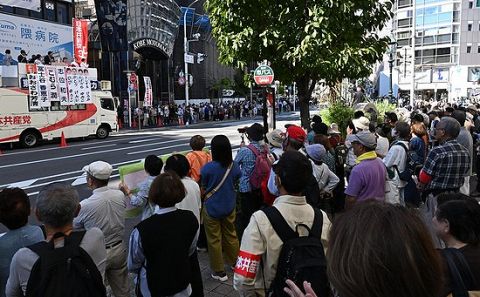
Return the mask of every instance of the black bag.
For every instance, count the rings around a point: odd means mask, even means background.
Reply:
[[[402,172],[398,172],[399,176],[399,178],[403,181],[409,181],[412,179],[412,175],[416,173],[417,168],[420,164],[414,161],[414,160],[411,155],[415,152],[413,152],[408,150],[408,148],[402,143],[400,142],[396,142],[392,145],[398,145],[402,147],[405,151],[406,155],[406,163],[405,170]]]
[[[27,247],[40,256],[33,266],[27,285],[26,297],[66,297],[106,297],[106,291],[101,274],[93,261],[86,251],[79,246],[84,236],[86,231],[80,231],[78,232],[72,232],[68,237],[61,233],[55,234],[53,239],[49,242],[40,242]],[[54,238],[64,237],[64,246],[59,248],[54,248]]]
[[[304,191],[305,196],[308,204],[315,208],[321,208],[320,191],[317,180],[316,180],[315,176],[311,173],[307,184]]]
[[[321,239],[323,220],[323,213],[318,209],[314,208],[315,213],[312,228],[302,224],[297,225],[295,231],[290,227],[281,214],[275,207],[269,207],[262,210],[266,215],[275,231],[282,241],[283,245],[278,260],[277,271],[274,279],[269,289],[273,296],[288,296],[283,289],[286,285],[285,280],[289,279],[296,283],[302,289],[304,280],[310,282],[314,290],[318,296],[329,296],[329,284],[326,269],[326,260]],[[308,230],[309,236],[299,236],[298,229],[300,226]]]

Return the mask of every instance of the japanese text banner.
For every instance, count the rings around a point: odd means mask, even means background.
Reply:
[[[78,19],[73,19],[73,31],[74,49],[75,61],[80,64],[82,59],[87,59],[88,53],[88,20]]]

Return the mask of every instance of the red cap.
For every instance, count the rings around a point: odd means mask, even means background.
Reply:
[[[303,143],[304,142],[305,142],[307,134],[306,133],[304,129],[298,126],[294,125],[290,125],[287,129],[286,131],[287,137],[291,138]]]

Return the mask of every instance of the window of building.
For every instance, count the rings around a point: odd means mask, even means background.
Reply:
[[[57,21],[64,24],[68,24],[68,19],[69,21],[68,14],[68,8],[66,4],[62,3],[58,2],[60,3],[57,3]]]
[[[471,53],[471,46],[467,46],[467,53]]]
[[[13,13],[14,12],[14,8],[10,6],[2,5],[0,5],[0,11],[3,12]]]
[[[55,12],[55,5],[54,3],[49,1],[45,1],[45,19],[51,21],[55,21],[56,17]]]
[[[480,45],[478,46],[477,47],[477,53],[480,53]]]
[[[469,7],[468,5],[469,9],[470,9],[474,8],[473,7],[474,2],[473,1],[469,1]]]
[[[19,7],[15,8],[15,14],[19,15],[28,16],[29,16],[29,10],[21,8],[17,8]]]
[[[473,24],[471,23],[470,22],[467,26],[467,30],[470,31],[472,31]]]

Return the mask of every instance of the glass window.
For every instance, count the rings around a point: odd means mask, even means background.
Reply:
[[[437,19],[437,15],[425,15],[424,20],[424,25],[434,24],[437,23],[438,17]]]
[[[426,49],[428,50],[423,50],[423,56],[433,56],[435,54],[435,50],[433,49]]]
[[[467,53],[471,53],[471,46],[467,46]]]
[[[434,6],[432,7],[426,7],[425,10],[425,15],[430,15],[438,13],[438,6]]]
[[[70,106],[70,110],[85,110],[86,108],[86,104],[75,104],[77,105],[72,105]]]
[[[438,35],[437,38],[437,43],[449,43],[451,40],[451,34],[444,34],[442,35]]]
[[[473,24],[469,23],[467,26],[467,30],[470,31],[472,31]]]
[[[55,5],[53,2],[47,1],[45,3],[45,19],[52,21],[55,21]]]
[[[10,6],[3,5],[2,7],[0,4],[0,11],[5,12],[12,13],[14,12],[14,8]]]
[[[447,56],[437,56],[436,61],[438,63],[449,63],[450,61],[450,55],[445,55]]]
[[[480,53],[480,46],[477,46],[477,53]]]
[[[19,7],[15,8],[15,14],[26,16],[29,16],[29,10],[21,8],[17,8]]]
[[[474,5],[473,1],[470,1],[469,3],[469,7],[468,5],[469,9],[471,9],[473,8],[473,3]]]
[[[434,36],[428,36],[424,37],[423,41],[424,45],[431,44],[435,43],[435,39]]]
[[[438,49],[437,50],[437,55],[450,55],[450,48],[440,48]]]
[[[459,34],[457,33],[453,33],[452,36],[452,42],[454,43],[458,43],[459,41]]]
[[[57,3],[57,21],[64,24],[68,24],[68,9],[66,4],[62,3]]]
[[[476,7],[479,8],[480,8],[480,0],[477,0],[476,3]]]
[[[101,108],[108,110],[115,110],[113,100],[109,98],[100,98]]]
[[[442,13],[438,14],[438,20],[439,24],[441,22],[451,22],[453,20],[453,16],[452,12],[445,12],[447,13]]]

